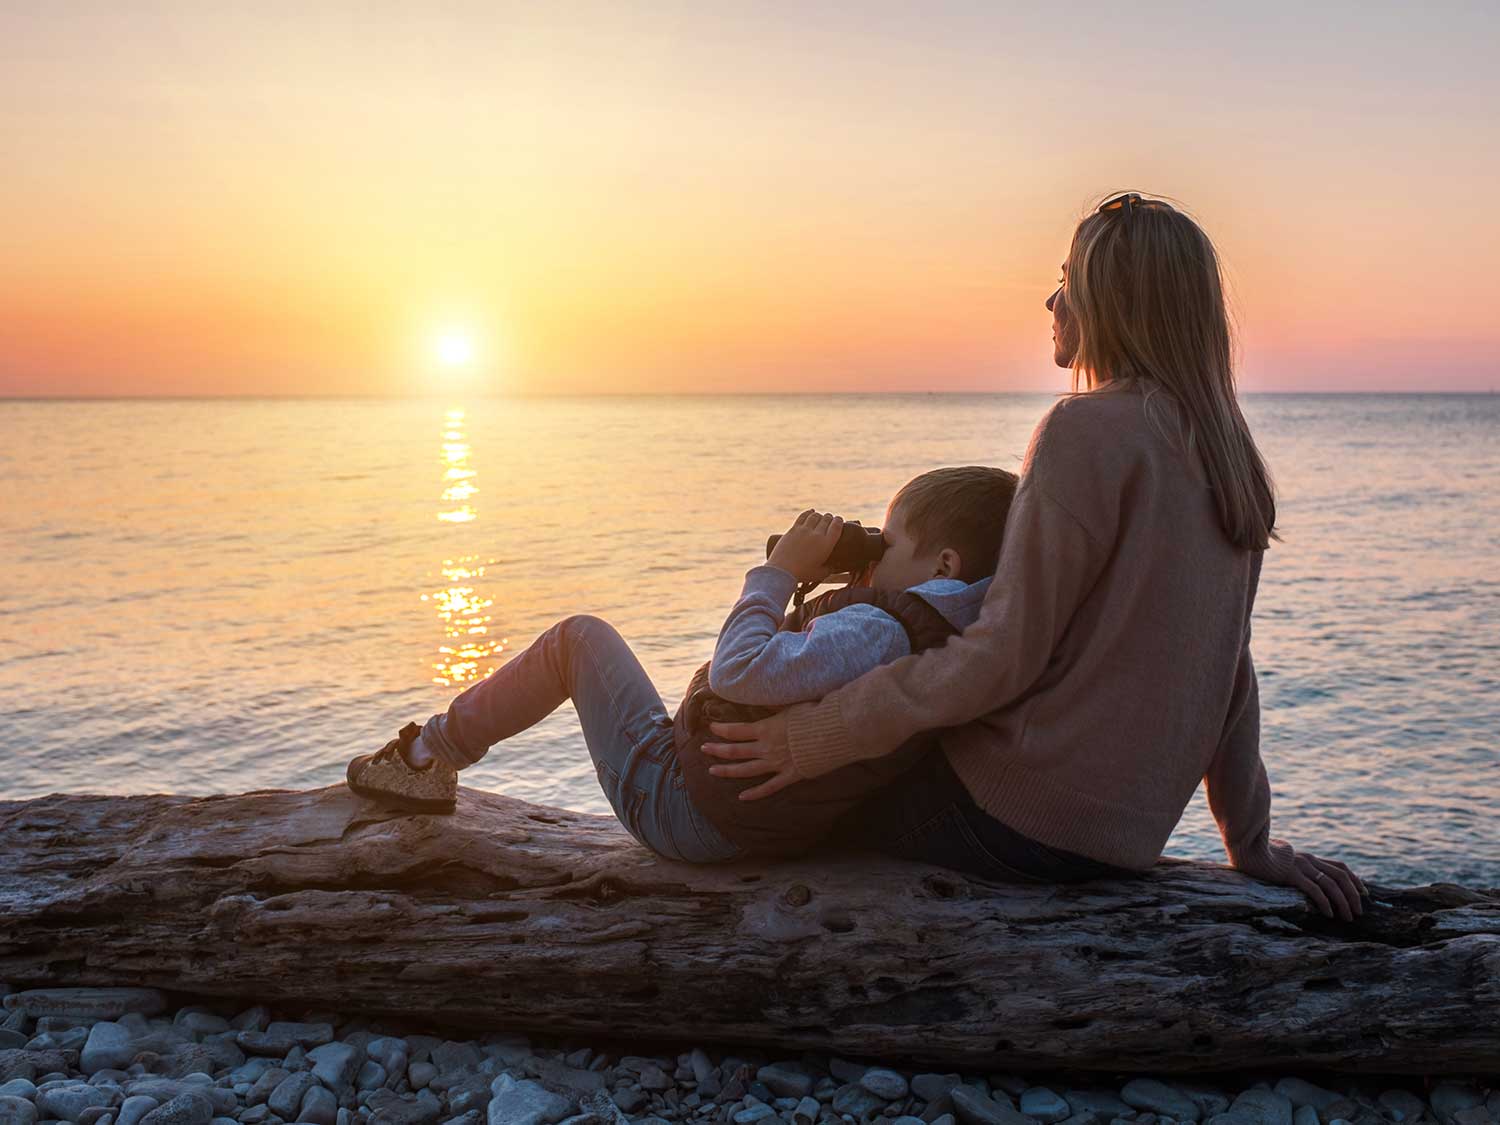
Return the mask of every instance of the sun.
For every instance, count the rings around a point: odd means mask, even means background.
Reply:
[[[451,371],[467,369],[474,363],[477,352],[474,335],[470,331],[460,328],[448,328],[437,333],[433,338],[432,347],[433,354],[440,366]]]

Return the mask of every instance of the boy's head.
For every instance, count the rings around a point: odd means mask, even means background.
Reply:
[[[869,573],[868,583],[875,588],[900,591],[939,576],[971,583],[992,575],[996,567],[1007,516],[1018,482],[1016,474],[982,465],[939,468],[916,476],[898,491],[887,508],[883,532],[888,548]]]

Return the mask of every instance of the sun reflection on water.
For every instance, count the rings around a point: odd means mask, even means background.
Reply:
[[[444,560],[440,571],[446,585],[422,595],[422,600],[432,602],[443,625],[444,639],[438,648],[438,658],[433,664],[433,683],[444,686],[472,682],[495,671],[490,658],[503,650],[508,638],[496,640],[490,636],[492,599],[480,589],[486,568],[477,553],[466,553]],[[477,494],[476,471],[470,464],[471,448],[464,431],[465,413],[461,408],[446,411],[441,450],[445,467],[438,520],[450,524],[472,524],[479,514],[469,501]]]

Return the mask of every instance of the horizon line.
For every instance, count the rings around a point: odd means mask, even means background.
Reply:
[[[884,390],[858,391],[843,390],[809,391],[709,391],[543,392],[434,395],[430,393],[410,394],[328,393],[257,394],[253,393],[187,394],[11,395],[0,392],[0,402],[154,402],[241,401],[409,401],[572,399],[705,398],[932,397],[979,397],[1067,395],[1069,390]],[[1236,392],[1239,398],[1282,396],[1396,397],[1405,396],[1489,397],[1497,393],[1494,387],[1484,390],[1462,389],[1382,390],[1344,389],[1248,390]]]

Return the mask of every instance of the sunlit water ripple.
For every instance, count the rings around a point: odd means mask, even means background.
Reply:
[[[813,504],[877,523],[891,492],[914,473],[941,463],[1016,464],[1050,396],[915,396],[422,401],[16,402],[0,404],[0,712],[7,720],[0,796],[25,797],[57,791],[201,793],[336,783],[350,755],[380,746],[404,720],[421,719],[559,617],[585,611],[608,617],[627,636],[673,708],[693,669],[706,657],[745,568],[760,560],[765,536]],[[1500,397],[1436,396],[1250,396],[1246,410],[1278,477],[1284,542],[1268,553],[1253,641],[1264,708],[1263,750],[1273,787],[1273,832],[1382,880],[1500,884]],[[465,772],[465,783],[589,811],[608,812],[569,707]],[[1200,788],[1167,848],[1172,855],[1224,858]]]

